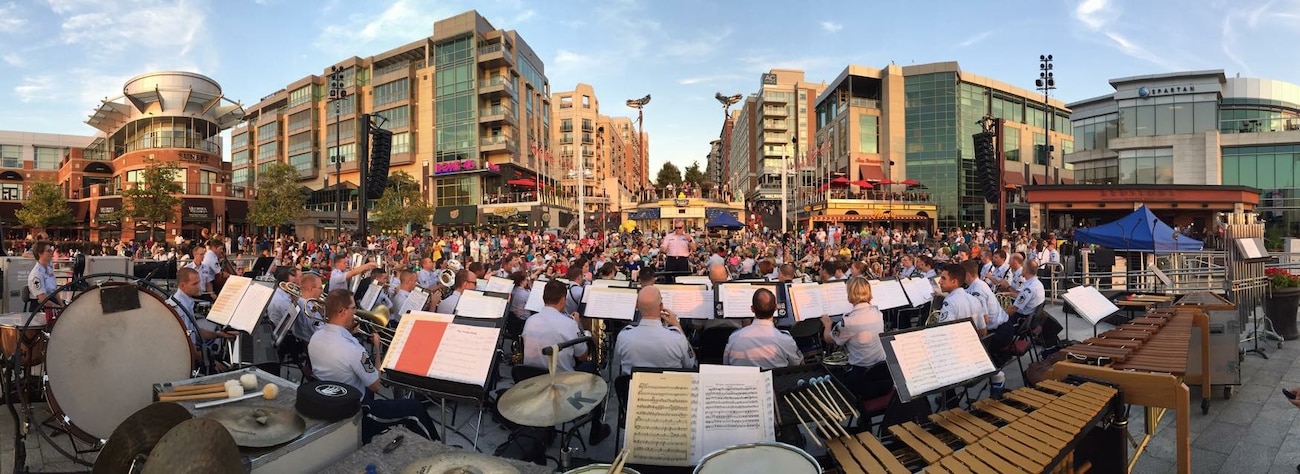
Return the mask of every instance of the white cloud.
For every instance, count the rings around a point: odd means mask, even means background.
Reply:
[[[44,101],[48,100],[58,93],[57,81],[53,75],[42,75],[38,76],[28,77],[23,78],[22,83],[14,88],[14,92],[20,101],[25,103],[37,101]]]
[[[1173,61],[1166,56],[1154,54],[1149,50],[1135,41],[1127,34],[1120,31],[1122,25],[1117,23],[1123,13],[1108,0],[1083,0],[1076,7],[1073,13],[1074,18],[1090,31],[1090,39],[1101,37],[1109,41],[1101,41],[1133,58],[1149,62],[1168,70],[1184,69],[1182,65]]]
[[[3,61],[11,66],[16,67],[20,67],[25,66],[26,62],[22,56],[15,52],[8,52],[3,55],[0,59],[3,59]]]
[[[707,59],[715,53],[725,44],[725,39],[732,34],[732,28],[720,28],[720,29],[703,32],[699,37],[692,39],[669,39],[665,42],[661,51],[661,55],[680,60],[699,61]]]
[[[960,47],[968,47],[976,44],[986,39],[992,35],[994,31],[986,31],[968,38],[957,45]]]
[[[1095,31],[1105,27],[1108,23],[1114,19],[1114,15],[1109,9],[1109,0],[1084,0],[1075,8],[1074,17],[1090,29]]]
[[[829,33],[835,33],[843,29],[843,24],[837,23],[830,21],[824,21],[819,23],[823,30]]]
[[[316,42],[319,48],[327,50],[342,49],[361,53],[379,46],[393,46],[406,43],[418,38],[428,37],[432,34],[434,21],[452,16],[461,12],[459,8],[441,3],[437,7],[427,8],[430,4],[413,0],[397,0],[377,15],[351,15],[344,23],[325,26]]]
[[[27,23],[27,19],[23,17],[19,11],[18,6],[12,2],[0,4],[0,33],[11,33],[19,31]]]
[[[741,80],[747,77],[737,74],[718,74],[714,75],[706,75],[683,78],[677,81],[679,85],[691,85],[718,82]]]

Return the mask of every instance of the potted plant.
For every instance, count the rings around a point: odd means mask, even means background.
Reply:
[[[1287,340],[1292,340],[1300,338],[1300,333],[1297,329],[1297,309],[1300,305],[1300,276],[1279,268],[1270,268],[1264,271],[1270,282],[1268,295],[1264,303],[1266,317],[1268,317],[1276,332]]]

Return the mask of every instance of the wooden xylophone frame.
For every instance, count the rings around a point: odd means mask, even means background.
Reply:
[[[1181,378],[1186,372],[1187,343],[1196,332],[1183,333],[1182,368],[1178,367],[1174,359],[1168,355],[1133,359],[1143,352],[1140,348],[1126,356],[1123,361],[1101,366],[1059,361],[1048,373],[1047,377],[1059,380],[1071,375],[1106,381],[1120,387],[1124,391],[1126,402],[1145,407],[1144,426],[1145,436],[1134,451],[1129,463],[1130,472],[1154,435],[1161,417],[1167,409],[1174,409],[1176,417],[1176,463],[1179,474],[1191,473],[1190,454],[1191,450],[1190,419],[1190,391]],[[1149,311],[1147,317],[1161,316],[1173,320],[1191,321],[1190,326],[1199,328],[1202,349],[1209,347],[1209,319],[1206,313],[1196,308],[1162,308]],[[1211,393],[1210,389],[1209,362],[1209,350],[1202,350],[1202,412],[1208,411],[1208,399]],[[1079,352],[1098,351],[1097,349],[1074,349]],[[1093,339],[1083,341],[1097,345]]]
[[[924,425],[909,422],[889,427],[890,434],[879,440],[868,432],[828,441],[828,450],[845,474],[891,474],[921,471],[942,473],[955,472],[995,473],[1012,472],[1074,472],[1075,465],[1116,458],[1115,453],[1096,453],[1076,459],[1075,450],[1096,425],[1105,419],[1123,416],[1123,394],[1114,388],[1095,382],[1075,378],[1074,384],[1050,380],[1035,388],[1022,388],[1008,393],[1002,401],[986,399],[975,402],[973,413],[959,408],[932,414]],[[1127,423],[1111,423],[1114,441],[1108,444],[1122,451],[1125,441],[1120,433]]]

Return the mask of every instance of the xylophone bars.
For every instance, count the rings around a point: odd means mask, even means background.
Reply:
[[[946,473],[953,472],[1000,473],[1045,472],[1071,458],[1072,446],[1096,421],[1118,393],[1115,389],[1091,382],[1075,385],[1054,381],[1046,381],[1037,388],[1023,388],[1008,393],[1003,401],[981,400],[973,404],[974,412],[956,409],[930,415],[931,424],[924,426],[911,422],[889,427],[890,436],[884,443],[867,432],[828,441],[828,449],[845,473],[895,474],[915,471]]]

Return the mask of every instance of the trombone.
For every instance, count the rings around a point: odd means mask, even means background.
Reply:
[[[390,310],[386,305],[378,305],[372,311],[354,310],[354,320],[360,324],[370,326],[370,332],[379,335],[380,342],[385,346],[391,346],[393,340],[395,336],[395,330],[387,327],[389,322]]]
[[[278,283],[278,288],[295,298],[302,298],[301,287],[296,283],[285,281]],[[324,295],[319,295],[317,298],[309,300],[307,302],[312,313],[324,315],[325,299]],[[322,317],[319,317],[309,314],[310,318],[315,319],[321,322],[325,322]]]

